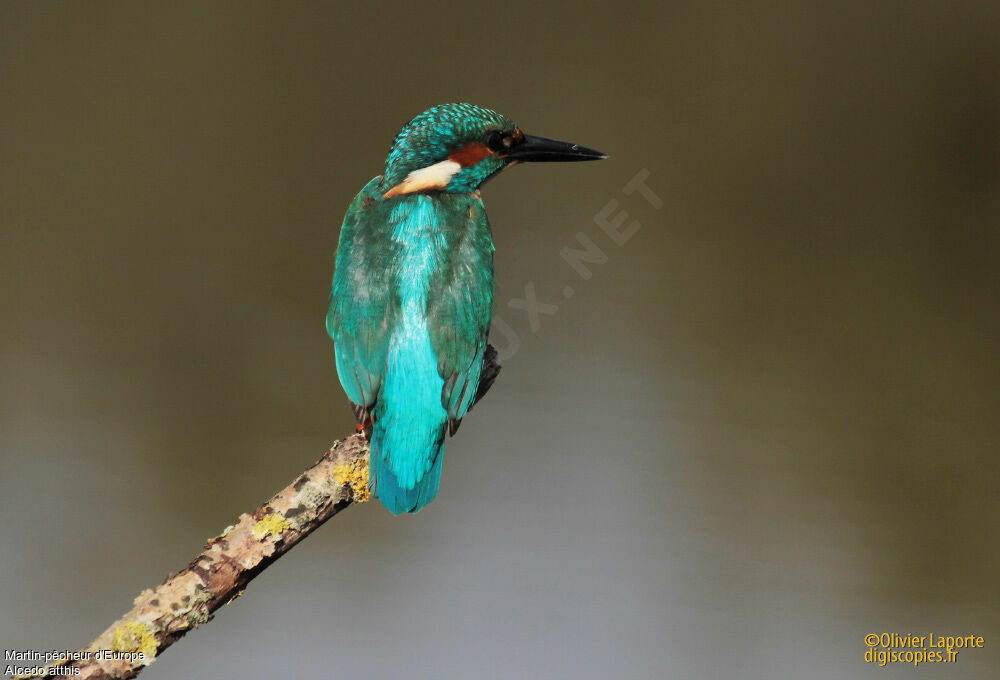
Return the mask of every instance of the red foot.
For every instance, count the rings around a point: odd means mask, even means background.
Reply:
[[[373,418],[370,413],[363,422],[356,425],[356,433],[360,434],[364,434],[369,431],[373,428]]]

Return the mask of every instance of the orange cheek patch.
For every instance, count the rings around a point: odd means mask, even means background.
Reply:
[[[484,144],[477,142],[473,142],[455,150],[449,156],[449,160],[457,163],[463,167],[469,167],[477,164],[488,155],[492,155],[492,153]]]

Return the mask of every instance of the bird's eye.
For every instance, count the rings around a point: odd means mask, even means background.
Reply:
[[[506,135],[499,131],[492,131],[488,136],[486,140],[486,144],[489,149],[494,152],[500,152],[509,150],[513,143],[513,139],[510,135]]]

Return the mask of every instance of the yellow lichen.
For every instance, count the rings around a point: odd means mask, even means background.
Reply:
[[[142,653],[142,659],[134,665],[148,666],[154,661],[159,644],[152,629],[146,623],[129,621],[115,628],[111,644],[111,650],[115,652],[134,653]]]
[[[270,535],[279,535],[284,531],[292,527],[286,518],[278,514],[270,514],[257,522],[252,529],[252,534],[257,540],[261,540]]]
[[[371,493],[368,487],[368,482],[369,478],[367,461],[361,460],[357,460],[352,463],[340,464],[334,467],[333,473],[338,483],[347,484],[351,487],[354,501],[360,503],[368,501],[371,497]]]

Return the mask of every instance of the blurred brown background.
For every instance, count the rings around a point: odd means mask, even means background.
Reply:
[[[1000,655],[997,480],[1000,202],[1000,5],[981,2],[571,4],[121,3],[6,3],[0,4],[0,266],[4,283],[0,345],[0,642],[5,649],[79,648],[130,606],[131,598],[195,556],[202,542],[284,485],[352,427],[323,323],[340,220],[351,197],[380,167],[400,124],[430,105],[459,99],[497,108],[530,132],[591,145],[612,155],[605,163],[515,168],[484,189],[497,243],[498,313],[521,341],[495,388],[448,446],[441,495],[419,515],[394,519],[377,504],[350,509],[263,574],[240,599],[161,658],[143,677],[597,678],[706,677],[993,677]],[[987,648],[962,652],[957,666],[871,668],[863,660],[867,632],[985,635]],[[608,255],[586,282],[558,256],[583,232]],[[593,222],[612,199],[643,227],[619,248]],[[533,334],[525,313],[506,304],[532,283],[540,300],[560,306]],[[622,188],[644,169],[662,208]]]

